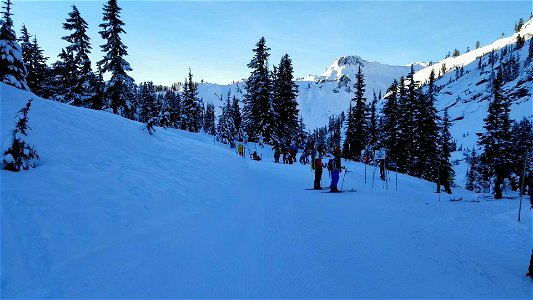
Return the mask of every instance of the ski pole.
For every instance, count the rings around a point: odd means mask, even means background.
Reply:
[[[346,174],[348,171],[349,170],[345,169],[345,172],[343,176],[343,180],[341,184],[341,189],[340,189],[342,192],[343,185],[345,178]]]

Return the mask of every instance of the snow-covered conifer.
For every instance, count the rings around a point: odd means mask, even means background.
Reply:
[[[101,36],[106,42],[101,48],[106,53],[103,59],[97,63],[102,73],[111,72],[111,78],[107,84],[107,96],[110,101],[109,105],[114,113],[131,118],[133,109],[130,105],[130,101],[132,98],[132,91],[133,79],[125,73],[132,70],[129,64],[124,58],[127,54],[127,47],[122,43],[120,35],[126,33],[123,28],[124,22],[120,20],[120,13],[121,9],[118,5],[116,0],[110,0],[104,5],[103,23],[99,25],[103,30],[99,32]]]
[[[298,127],[298,114],[299,116],[298,104],[296,100],[298,93],[298,89],[293,79],[293,71],[292,62],[287,53],[281,59],[279,66],[274,73],[275,77],[272,82],[272,106],[274,113],[275,123],[275,134],[277,141],[286,144],[290,144],[296,134]]]
[[[481,159],[483,164],[488,170],[490,175],[495,175],[495,180],[494,190],[496,199],[502,199],[502,194],[501,185],[508,172],[507,172],[510,167],[511,154],[511,123],[509,115],[510,111],[510,100],[503,94],[502,85],[502,73],[498,72],[492,86],[492,98],[488,110],[488,115],[484,120],[485,123],[484,128],[486,132],[480,136],[479,143],[485,148]]]
[[[71,99],[68,98],[63,100],[77,106],[91,107],[92,105],[89,100],[93,93],[91,85],[93,75],[91,68],[91,63],[89,56],[91,48],[90,39],[87,34],[88,24],[82,17],[76,6],[72,4],[72,11],[68,14],[69,16],[63,24],[63,28],[68,31],[73,31],[68,35],[61,38],[69,43],[65,50],[69,57],[73,61],[67,62],[72,64],[72,79],[70,83],[72,86],[67,87],[71,91],[68,96],[73,98]]]
[[[31,105],[32,100],[31,99],[27,102],[26,106],[19,111],[16,116],[18,118],[15,129],[13,132],[13,140],[9,149],[4,152],[3,161],[3,167],[5,170],[14,171],[27,170],[32,167],[35,167],[35,162],[40,158],[33,146],[29,145],[26,139],[28,130],[30,130],[28,123],[29,120],[28,115]]]
[[[28,90],[28,86],[26,80],[27,73],[22,56],[22,50],[16,39],[16,35],[14,30],[11,9],[12,4],[10,0],[3,0],[3,17],[0,21],[0,81],[7,84],[23,90]]]
[[[263,36],[258,42],[253,50],[255,55],[247,66],[252,70],[250,75],[246,82],[246,94],[244,100],[243,118],[245,126],[246,133],[250,141],[258,141],[263,137],[265,142],[269,142],[272,138],[274,127],[273,113],[271,105],[271,80],[268,68],[268,60],[270,48],[266,47],[266,42]]]

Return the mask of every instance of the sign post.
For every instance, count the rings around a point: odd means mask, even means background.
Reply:
[[[366,184],[367,182],[367,174],[366,170],[367,170],[368,157],[364,155],[365,153],[365,151],[363,150],[361,150],[361,157],[363,157],[365,177],[364,176],[365,182]]]

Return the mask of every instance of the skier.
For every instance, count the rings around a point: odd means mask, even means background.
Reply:
[[[311,143],[310,147],[311,151],[311,169],[314,170],[315,170],[315,160],[317,156],[317,151],[314,145],[314,143]]]
[[[241,140],[239,140],[239,143],[237,148],[238,150],[238,154],[242,157],[244,158],[244,147]]]
[[[283,162],[284,164],[288,164],[288,149],[289,148],[285,147],[283,149]]]
[[[339,147],[336,147],[333,154],[334,154],[334,158],[330,160],[330,165],[328,162],[328,167],[330,168],[331,174],[331,181],[330,192],[340,192],[337,187],[340,175],[340,172],[342,172],[341,160],[340,155],[341,157],[341,151]]]
[[[252,157],[250,157],[254,160],[259,161],[261,160],[261,156],[260,158],[255,150],[252,154]]]
[[[321,188],[322,168],[322,159],[321,155],[318,155],[313,161],[314,171],[315,175],[314,180],[314,189],[323,189]]]
[[[278,143],[276,143],[272,149],[274,150],[274,157],[275,163],[279,163],[280,153],[281,151]]]
[[[444,191],[449,194],[452,194],[451,187],[450,189],[450,184],[453,179],[452,175],[444,168],[439,167],[439,184],[442,184],[444,187]],[[440,188],[439,186],[438,192],[440,192]]]
[[[296,163],[297,159],[296,158],[298,151],[297,149],[293,144],[290,148],[290,154],[292,158],[291,160],[291,164],[292,162]]]
[[[380,176],[381,180],[385,181],[386,177],[385,179],[385,161],[386,160],[383,159],[379,160],[380,170]]]

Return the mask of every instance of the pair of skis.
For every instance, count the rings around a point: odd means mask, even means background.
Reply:
[[[323,191],[320,193],[337,193],[352,192],[356,192],[356,189],[345,190],[335,191],[329,191],[323,188],[319,188],[317,189],[313,188],[309,188],[305,190],[319,190]]]

